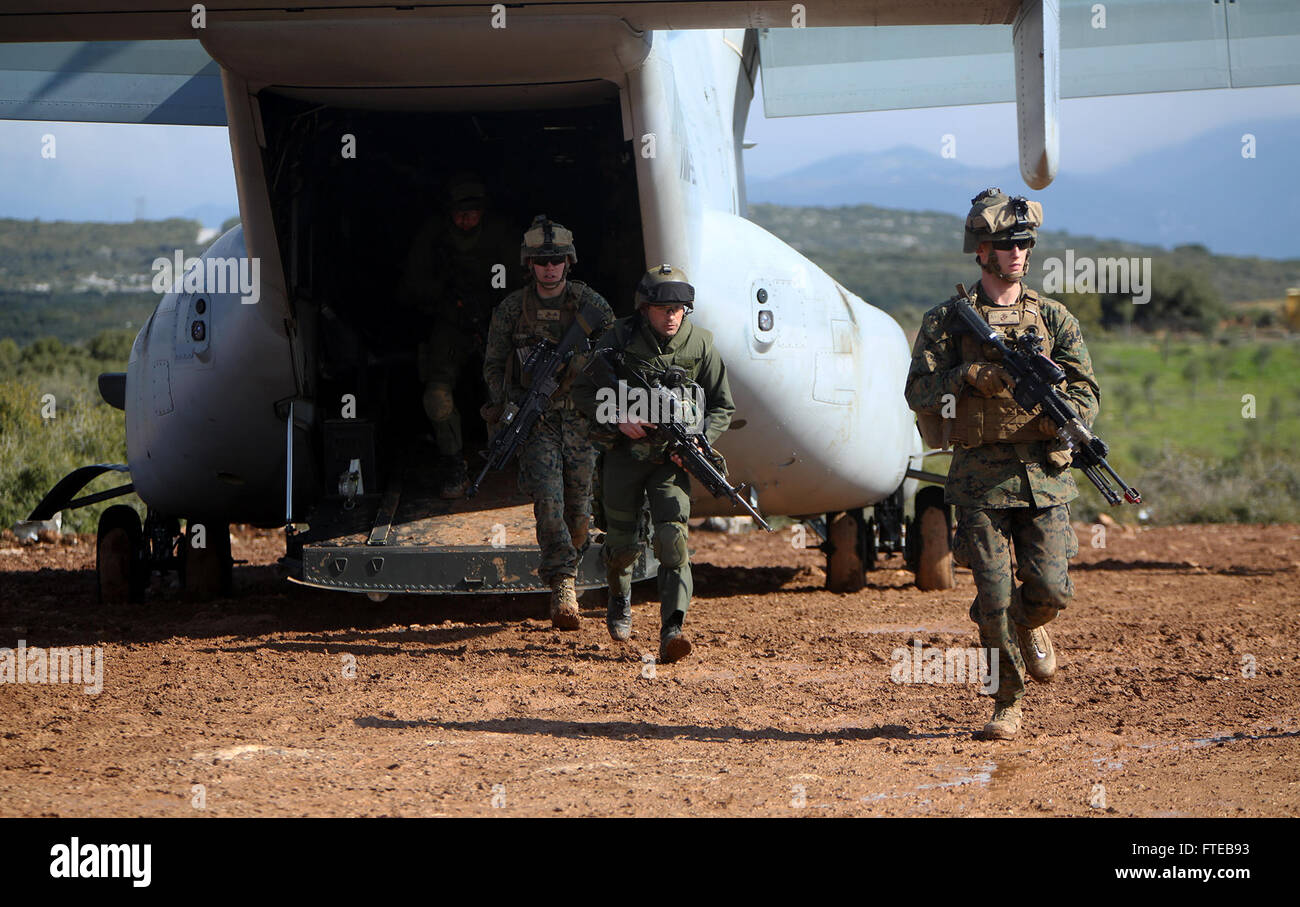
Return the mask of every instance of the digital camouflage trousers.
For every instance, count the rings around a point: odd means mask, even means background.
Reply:
[[[576,576],[581,553],[586,549],[591,507],[591,489],[596,453],[588,439],[588,423],[581,414],[570,408],[545,412],[538,420],[519,452],[518,485],[533,500],[537,539],[541,552],[540,577],[548,583],[558,576]]]
[[[1033,628],[1045,625],[1073,598],[1074,588],[1068,573],[1068,561],[1078,553],[1078,540],[1070,524],[1068,506],[985,509],[959,507],[953,548],[956,562],[972,569],[978,594],[969,612],[979,628],[981,646],[998,649],[999,674],[996,700],[1000,703],[1016,702],[1025,694],[1025,663],[1017,643],[1014,623]],[[1017,567],[1014,582],[1011,569],[1013,549]]]

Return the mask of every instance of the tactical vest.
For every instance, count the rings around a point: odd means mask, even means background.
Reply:
[[[956,413],[951,425],[950,441],[965,447],[976,447],[984,444],[1041,441],[1053,436],[1038,427],[1039,406],[1027,412],[1014,400],[1011,390],[1004,388],[992,397],[982,397],[967,385],[956,401]],[[972,300],[973,308],[1005,339],[1019,335],[1032,326],[1043,340],[1045,353],[1050,353],[1051,338],[1041,312],[1041,304],[1037,293],[1026,288],[1017,302],[1010,306],[994,306],[978,296]],[[979,342],[969,331],[961,333],[960,347],[962,364],[979,363],[1001,364],[1002,356],[993,346]]]
[[[505,380],[508,388],[517,381],[521,387],[528,388],[531,384],[531,376],[522,374],[522,365],[538,342],[546,338],[557,345],[575,318],[587,288],[583,282],[568,280],[564,294],[545,300],[537,295],[535,285],[531,284],[525,289],[520,318],[516,322],[512,336],[516,355],[508,361]],[[555,397],[559,398],[566,393],[576,372],[571,368],[557,390]]]
[[[493,284],[495,266],[511,259],[502,252],[513,251],[492,223],[485,223],[467,235],[454,227],[447,227],[441,250],[445,259],[439,263],[446,275],[447,284],[445,292],[451,297],[446,301],[457,308],[458,321],[486,325],[496,304],[506,295],[510,285],[496,288]]]

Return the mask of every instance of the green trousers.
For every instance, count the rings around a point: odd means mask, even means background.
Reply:
[[[418,353],[419,376],[424,386],[422,401],[427,416],[432,424],[434,440],[439,454],[460,456],[463,446],[461,417],[454,399],[454,391],[462,372],[476,354],[481,354],[474,337],[448,325],[439,325],[420,347]]]
[[[673,625],[680,626],[689,607],[693,589],[692,575],[687,546],[690,509],[690,486],[687,472],[672,462],[657,463],[635,458],[625,444],[620,444],[604,454],[601,478],[606,532],[602,554],[611,594],[630,595],[632,569],[640,552],[638,524],[643,502],[648,498],[653,527],[653,548],[659,563],[657,578],[663,630]]]

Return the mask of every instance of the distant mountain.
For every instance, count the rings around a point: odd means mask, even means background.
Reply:
[[[951,214],[884,209],[871,206],[791,207],[757,203],[750,205],[749,218],[808,257],[852,291],[874,305],[895,312],[909,305],[923,311],[944,298],[958,280],[969,284],[980,276],[972,256],[962,253],[963,216]],[[1229,303],[1280,299],[1288,287],[1300,286],[1300,257],[1284,260],[1212,254],[1202,245],[1190,244],[1167,250],[1157,246],[1046,229],[1041,231],[1030,264],[1029,284],[1042,290],[1049,261],[1064,262],[1069,255],[1093,258],[1115,256],[1149,258],[1164,276],[1176,271],[1213,288],[1214,296]]]
[[[1064,160],[1061,174],[1046,191],[1026,193],[1044,203],[1046,227],[1167,247],[1200,243],[1216,253],[1273,258],[1300,258],[1300,174],[1295,149],[1300,146],[1300,121],[1286,120],[1214,130],[1167,149],[1144,155],[1102,173],[1073,175]],[[791,206],[867,205],[916,211],[932,211],[965,216],[969,199],[985,186],[999,186],[1014,194],[1026,190],[1016,167],[978,168],[914,148],[902,147],[882,152],[835,156],[772,179],[748,181],[748,201]],[[1242,158],[1242,134],[1248,132],[1255,137],[1255,158]]]

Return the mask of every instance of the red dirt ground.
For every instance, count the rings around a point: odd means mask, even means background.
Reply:
[[[1011,743],[973,739],[992,709],[973,684],[896,684],[890,680],[891,652],[914,642],[947,649],[977,644],[966,610],[974,594],[968,570],[950,592],[920,593],[894,558],[857,595],[827,593],[820,552],[792,548],[790,532],[736,536],[693,531],[697,597],[687,622],[697,651],[676,666],[644,666],[658,639],[652,583],[637,586],[632,643],[612,643],[604,630],[602,597],[591,596],[580,632],[556,633],[542,617],[544,596],[366,598],[290,586],[276,574],[284,543],[277,532],[236,532],[236,598],[198,605],[161,590],[142,606],[96,607],[93,541],[18,548],[0,541],[0,646],[101,646],[104,659],[103,691],[94,696],[68,685],[0,684],[0,816],[181,816],[203,811],[221,816],[510,815],[977,815],[1266,816],[1300,814],[1300,526],[1179,526],[1138,532],[1111,529],[1105,548],[1093,548],[1091,527],[1079,526],[1082,551],[1073,568],[1078,598],[1052,625],[1061,665],[1056,681],[1028,689],[1023,733]]]

